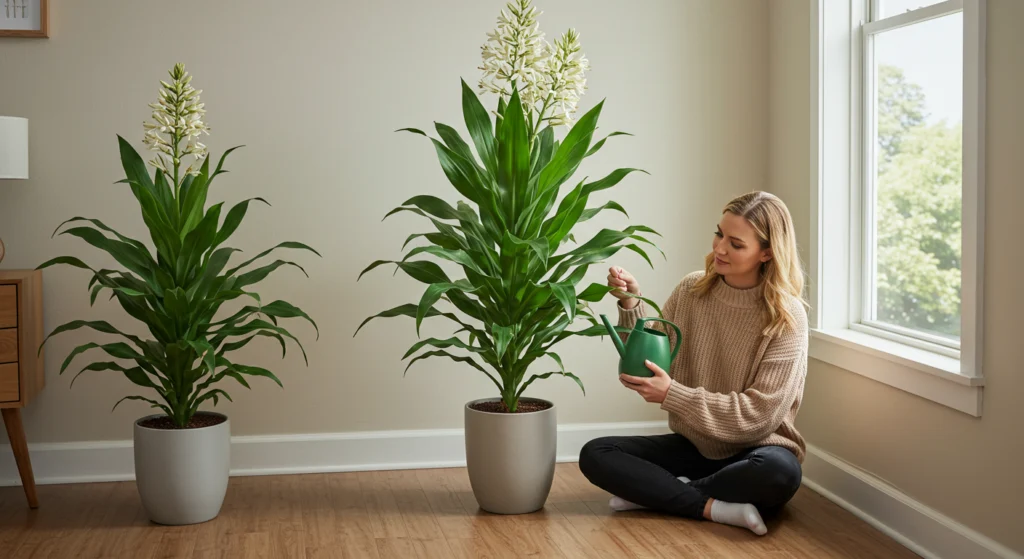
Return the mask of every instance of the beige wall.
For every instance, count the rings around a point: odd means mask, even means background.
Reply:
[[[392,131],[405,126],[428,128],[435,119],[461,128],[459,77],[476,84],[479,48],[504,2],[456,1],[305,2],[235,1],[135,2],[55,0],[51,2],[52,38],[0,41],[0,114],[29,117],[31,129],[31,181],[0,183],[0,233],[9,247],[5,268],[30,268],[58,254],[75,254],[99,265],[111,265],[79,241],[49,235],[62,220],[77,215],[96,217],[132,236],[146,235],[131,195],[113,182],[121,177],[115,139],[119,133],[141,148],[142,126],[166,69],[182,60],[203,93],[213,134],[207,141],[217,155],[234,144],[248,145],[229,159],[230,174],[220,178],[212,196],[232,202],[249,196],[265,196],[274,207],[251,210],[234,243],[250,253],[288,239],[308,242],[323,251],[323,260],[302,256],[312,279],[289,270],[267,279],[260,291],[268,298],[284,298],[310,311],[322,329],[317,343],[310,328],[296,323],[294,331],[308,343],[310,366],[305,369],[297,353],[283,362],[271,343],[244,356],[279,372],[286,388],[258,381],[250,391],[230,385],[236,403],[218,407],[231,415],[235,435],[460,427],[464,402],[494,395],[494,388],[478,371],[433,359],[402,376],[401,354],[416,340],[410,319],[379,320],[353,340],[354,327],[365,317],[397,304],[418,300],[420,285],[383,269],[356,284],[357,272],[376,258],[395,258],[405,237],[425,226],[412,216],[379,221],[387,211],[414,194],[427,193],[454,199],[427,141]],[[651,271],[632,253],[615,260],[638,274],[647,293],[662,300],[681,275],[700,266],[719,207],[733,194],[767,185],[767,3],[742,0],[654,1],[644,2],[542,1],[541,27],[552,38],[575,25],[593,66],[583,110],[607,97],[600,131],[629,130],[635,138],[614,138],[579,174],[598,177],[621,165],[645,168],[652,176],[632,176],[614,195],[637,221],[663,231],[669,260]],[[134,390],[122,377],[100,374],[81,377],[69,391],[70,375],[57,377],[57,366],[72,347],[94,337],[75,334],[56,338],[46,351],[48,388],[24,414],[30,443],[129,439],[131,421],[149,409],[131,401],[110,413],[113,402]],[[606,340],[566,341],[561,352],[568,366],[586,381],[587,397],[566,378],[535,383],[528,394],[555,399],[561,423],[653,420],[664,414],[623,389],[615,379],[613,346]],[[45,321],[47,330],[70,319],[89,318],[130,325],[113,304],[88,305],[86,274],[66,267],[45,272]],[[593,225],[624,226],[625,220],[611,216]],[[591,280],[602,281],[602,269],[594,268]],[[613,313],[611,301],[598,308]]]
[[[1024,205],[1022,157],[1024,120],[1020,92],[1024,85],[1024,39],[1020,32],[1024,19],[1024,1],[990,0],[988,17],[987,156],[985,307],[985,387],[983,417],[978,419],[815,360],[809,369],[805,400],[797,423],[810,442],[881,478],[917,500],[1018,551],[1024,551],[1024,532],[1020,531],[1021,505],[1024,489],[1019,467],[1024,457],[1024,439],[1019,431],[1024,422],[1024,347],[1020,342],[1020,317],[1024,315],[1024,303],[1018,281],[1024,269],[1020,259],[1019,214]],[[784,197],[795,213],[801,245],[806,249],[809,238],[809,56],[810,2],[806,0],[771,0],[770,7],[771,174],[773,191]]]

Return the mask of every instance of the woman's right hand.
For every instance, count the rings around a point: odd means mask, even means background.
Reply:
[[[639,285],[635,278],[629,272],[622,268],[617,266],[612,266],[609,270],[607,285],[612,288],[611,294],[622,301],[621,305],[625,308],[629,309],[639,304],[639,300],[629,295],[640,295],[641,293]]]

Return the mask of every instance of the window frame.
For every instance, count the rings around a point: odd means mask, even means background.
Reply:
[[[982,373],[984,228],[984,134],[985,30],[986,0],[949,0],[875,21],[869,15],[879,12],[879,0],[813,0],[811,16],[811,229],[809,298],[812,303],[810,356],[975,416],[981,416],[983,377]],[[869,95],[873,73],[870,37],[881,32],[957,12],[963,12],[963,143],[961,301],[961,340],[958,348],[918,332],[862,320],[869,316],[870,252],[868,231],[874,227],[870,199],[871,159],[875,140]]]

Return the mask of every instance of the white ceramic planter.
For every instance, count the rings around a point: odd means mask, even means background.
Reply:
[[[142,417],[134,424],[134,451],[136,480],[143,506],[149,518],[155,523],[169,525],[184,525],[204,522],[217,517],[222,506],[228,485],[230,462],[230,423],[225,416],[211,412],[198,413],[225,417],[224,421],[216,425],[193,429],[154,429],[140,426],[140,422],[155,416]]]
[[[465,407],[465,439],[468,471],[475,498],[483,510],[499,514],[526,514],[543,508],[551,488],[555,469],[557,434],[556,410],[554,405],[542,411],[514,414],[485,412],[472,409],[472,405],[480,402],[501,400],[493,398],[469,402]],[[543,400],[523,398],[519,402],[540,402],[551,403]]]

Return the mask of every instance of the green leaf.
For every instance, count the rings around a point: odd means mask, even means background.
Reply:
[[[595,208],[585,210],[581,215],[578,221],[579,224],[592,218],[599,213],[604,210],[610,209],[618,211],[628,217],[628,213],[618,202],[610,201],[602,206]]]
[[[559,375],[573,379],[583,392],[585,397],[585,388],[581,380],[574,374],[570,372],[557,371],[553,371],[542,374],[536,374],[530,377],[526,382],[522,384],[516,395],[517,399],[523,394],[528,386],[538,379],[546,379],[553,375]]]
[[[282,349],[282,358],[286,357],[286,344],[284,337],[274,332],[258,331],[252,335],[238,341],[223,344],[218,352],[219,355],[224,355],[242,348],[255,338],[261,336],[270,337],[277,340]]]
[[[459,212],[444,200],[433,196],[425,195],[419,195],[411,198],[403,202],[403,206],[414,206],[429,214],[441,219],[452,220],[458,220],[460,216]]]
[[[51,236],[55,236],[60,229],[65,225],[69,223],[84,221],[88,222],[100,229],[107,232],[112,233],[120,240],[134,246],[140,250],[144,251],[148,250],[140,241],[124,236],[115,230],[107,226],[102,222],[98,220],[81,217],[74,217],[63,222],[56,228]]]
[[[80,370],[73,378],[70,385],[73,387],[74,383],[80,375],[88,371],[117,371],[121,372],[133,383],[147,388],[151,388],[159,390],[160,387],[152,382],[142,369],[138,367],[128,369],[114,362],[95,362],[87,365]]]
[[[462,79],[462,102],[463,114],[466,126],[473,141],[482,162],[491,177],[497,177],[497,148],[490,118],[486,110],[481,103],[478,96],[466,82]]]
[[[401,316],[416,318],[418,313],[418,305],[410,304],[404,304],[381,312],[365,319],[360,323],[352,337],[356,337],[360,329],[372,320],[378,318],[391,318]],[[439,316],[443,316],[459,324],[463,324],[453,313],[443,313],[432,308],[425,313],[425,318]]]
[[[503,357],[513,337],[513,332],[512,328],[495,324],[492,324],[491,329],[495,342],[496,359],[500,361]]]
[[[82,328],[89,328],[104,333],[119,335],[131,341],[141,348],[144,344],[138,337],[126,334],[115,328],[105,321],[90,321],[74,320],[59,326],[52,331],[40,345],[38,352],[41,353],[43,347],[50,338],[61,333]]]
[[[116,261],[158,288],[161,284],[156,281],[161,274],[166,275],[158,266],[147,251],[143,251],[131,244],[111,239],[94,229],[86,227],[76,227],[65,230],[61,234],[71,235],[83,239],[89,244],[104,251],[113,257]],[[170,284],[169,276],[164,285]]]
[[[510,233],[506,232],[506,239],[513,245],[526,247],[535,253],[539,261],[538,267],[546,267],[550,253],[550,247],[545,239],[537,239],[523,240]]]
[[[505,213],[513,220],[517,219],[520,211],[525,210],[528,193],[527,186],[530,179],[530,156],[528,127],[518,91],[514,90],[502,118],[498,136],[498,183],[508,188],[508,199],[504,200]]]
[[[442,143],[436,140],[432,140],[440,163],[445,174],[449,181],[459,193],[474,202],[481,203],[485,198],[483,191],[483,185],[475,184],[472,180],[473,175],[461,166],[464,161]]]
[[[601,101],[576,122],[557,150],[550,163],[541,171],[538,181],[538,193],[542,193],[563,183],[576,169],[586,153],[601,111],[603,107],[603,101]]]
[[[263,257],[278,249],[285,248],[303,250],[312,252],[318,256],[321,256],[319,252],[307,245],[299,242],[292,242],[291,241],[281,243],[260,253],[256,256],[229,270],[226,275],[230,276],[235,274],[240,270],[244,268]]]
[[[231,208],[225,218],[220,230],[217,233],[211,248],[216,248],[228,239],[237,229],[244,217],[248,209],[249,204],[253,201],[258,201],[270,206],[270,205],[265,199],[258,197],[254,197],[238,203]]]
[[[308,366],[308,360],[304,347],[300,341],[286,329],[275,325],[260,319],[253,319],[248,322],[236,326],[226,325],[214,332],[210,344],[216,347],[228,337],[245,336],[264,330],[279,334],[294,341],[302,353],[304,359]]]
[[[460,250],[451,250],[433,246],[414,247],[403,259],[403,261],[418,254],[425,253],[431,254],[458,264],[481,275],[487,275],[480,266],[466,251]]]
[[[39,270],[56,265],[63,264],[72,266],[84,269],[93,270],[92,268],[77,258],[66,256],[62,256],[51,259],[36,267],[37,270]]]
[[[423,295],[417,307],[416,320],[416,331],[418,336],[421,323],[435,303],[446,293],[451,290],[455,289],[465,291],[473,289],[467,285],[456,282],[454,283],[435,283],[428,286]]]
[[[231,402],[232,400],[229,394],[221,389],[213,389],[202,395],[197,398],[192,405],[191,408],[193,414],[197,411],[200,404],[208,400],[213,399],[215,407],[219,402],[219,397],[222,396]]]
[[[188,190],[180,195],[181,207],[181,225],[178,229],[178,235],[182,240],[197,227],[204,215],[204,209],[206,205],[209,183],[209,156],[203,160],[199,175],[194,177],[189,186]]]
[[[421,135],[425,137],[429,137],[426,133],[419,129],[413,128],[403,128],[395,131],[398,132],[410,132],[416,134]]]
[[[550,286],[554,295],[562,305],[570,321],[575,320],[576,310],[576,296],[573,285],[566,283],[551,283]]]
[[[232,364],[230,368],[241,374],[251,376],[256,376],[268,378],[272,380],[283,388],[282,382],[270,371],[259,367],[236,364]]]
[[[473,154],[468,144],[464,141],[456,130],[449,126],[442,123],[435,123],[435,128],[443,141],[452,151],[468,162],[476,164]]]
[[[396,265],[409,276],[423,283],[450,283],[450,279],[436,263],[428,261],[410,261],[408,262],[397,262]]]
[[[276,260],[270,264],[240,275],[235,283],[235,288],[242,288],[259,282],[266,278],[270,273],[283,266],[291,266],[297,268],[308,278],[308,274],[303,267],[292,261],[288,261]]]
[[[410,361],[405,370],[406,373],[412,365],[418,361],[432,357],[447,357],[455,361],[468,364],[488,376],[497,387],[501,390],[501,385],[496,379],[474,360],[470,357],[454,355],[444,350],[438,350],[422,353]]]
[[[111,413],[117,408],[120,403],[126,400],[130,400],[143,401],[151,404],[151,407],[161,409],[168,417],[173,417],[174,413],[166,406],[151,399],[139,396],[126,396],[117,401],[112,408]]]
[[[640,255],[649,265],[653,270],[654,266],[648,255],[641,248],[634,244],[625,245],[625,248],[634,252]]]
[[[219,161],[215,171],[207,183],[212,183],[213,179],[217,176],[222,173],[226,173],[228,171],[222,170],[224,163],[229,154],[238,149],[246,146],[241,145],[235,146],[228,149],[223,153]],[[207,157],[207,161],[204,161],[204,166],[207,162],[210,157]]]
[[[554,152],[554,131],[552,127],[548,126],[543,129],[538,136],[537,151],[538,155],[533,168],[532,175],[536,175],[550,162]]]
[[[204,341],[190,340],[186,342],[195,352],[203,362],[206,368],[212,376],[216,370],[216,353],[212,345]]]
[[[99,344],[90,342],[76,347],[66,358],[61,366],[58,374],[62,374],[74,359],[74,358],[88,350],[95,349],[100,349],[115,358],[142,360],[146,358],[124,343],[120,342],[109,344]]]
[[[451,347],[455,347],[476,353],[482,353],[484,350],[466,343],[456,337],[445,339],[431,338],[419,341],[415,344],[403,355],[402,360],[404,360],[427,345],[440,349],[445,349]]]
[[[595,154],[605,143],[607,139],[615,136],[624,135],[629,136],[633,136],[633,134],[622,132],[617,131],[610,134],[604,138],[595,143],[593,147],[586,153],[585,157],[589,157]]]
[[[277,318],[302,318],[309,322],[314,328],[319,340],[319,330],[317,325],[313,319],[304,311],[288,302],[281,300],[276,300],[264,306],[260,309],[263,314]]]

